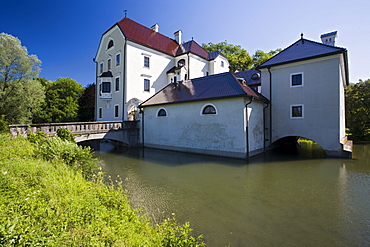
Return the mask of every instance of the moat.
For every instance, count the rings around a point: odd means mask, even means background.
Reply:
[[[304,148],[301,152],[283,151],[253,158],[248,162],[240,160],[188,154],[151,149],[118,150],[109,142],[96,142],[89,144],[96,149],[96,154],[103,162],[103,170],[114,179],[119,175],[129,196],[133,208],[143,207],[149,216],[157,222],[174,214],[181,224],[189,220],[196,235],[203,234],[207,246],[366,246],[370,244],[370,144],[354,145],[353,159],[331,159],[323,157],[321,150]]]

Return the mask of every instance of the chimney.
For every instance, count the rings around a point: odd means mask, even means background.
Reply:
[[[157,23],[151,27],[152,30],[156,32],[160,31],[159,30],[159,25]]]
[[[174,37],[178,44],[181,44],[182,42],[182,32],[183,31],[179,30],[178,31],[174,33]]]
[[[335,46],[335,39],[337,36],[337,31],[333,31],[335,32],[331,32],[329,33],[323,34],[320,36],[322,43],[326,45]]]

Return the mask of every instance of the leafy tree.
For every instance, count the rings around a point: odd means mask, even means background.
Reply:
[[[228,44],[226,41],[215,44],[211,42],[207,44],[203,43],[202,46],[206,51],[211,52],[218,51],[222,53],[228,60],[230,64],[230,72],[241,71],[249,70],[255,68],[260,64],[278,53],[282,49],[271,50],[270,52],[266,53],[261,50],[257,50],[253,56],[250,55],[247,50],[246,50],[239,45]]]
[[[207,44],[203,43],[202,46],[207,52],[211,52],[218,51],[222,53],[228,60],[230,64],[230,70],[231,72],[248,70],[253,66],[253,59],[251,55],[244,49],[239,45],[228,44],[226,41],[215,44],[211,42]]]
[[[354,140],[366,140],[370,139],[370,79],[363,81],[359,79],[359,83],[350,85],[345,89],[346,99],[346,124],[351,136]]]
[[[96,88],[95,84],[88,84],[79,100],[79,104],[78,117],[79,121],[87,122],[90,121],[94,121],[95,101],[95,92]]]
[[[255,54],[253,56],[253,68],[255,68],[259,65],[263,63],[265,61],[269,59],[281,51],[282,49],[279,48],[275,50],[271,50],[270,52],[266,53],[261,50],[256,50]]]
[[[78,101],[82,94],[84,90],[82,85],[70,78],[60,78],[53,82],[48,82],[44,83],[46,88],[46,95],[45,102],[42,109],[35,118],[34,122],[39,123],[64,122],[73,121],[77,120],[79,106]]]
[[[9,34],[1,33],[0,36],[0,116],[1,126],[14,123],[30,123],[36,111],[38,110],[44,99],[44,91],[39,81],[33,80],[38,74],[40,70],[40,66],[41,62],[36,55],[29,55],[26,47],[22,46],[19,39]]]

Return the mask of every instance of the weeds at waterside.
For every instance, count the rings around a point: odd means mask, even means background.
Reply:
[[[93,159],[91,149],[79,147],[74,143],[56,137],[50,138],[41,137],[33,142],[23,138],[10,138],[6,135],[0,135],[0,246],[146,246],[205,246],[200,237],[192,237],[189,223],[179,226],[175,219],[168,219],[157,225],[151,225],[148,217],[131,208],[121,184],[115,185],[103,183],[104,175],[96,169],[97,160]]]

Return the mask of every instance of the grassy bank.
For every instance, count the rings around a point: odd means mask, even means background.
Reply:
[[[5,135],[0,135],[0,246],[153,246],[203,246],[199,238],[190,237],[191,230],[188,224],[179,227],[173,219],[166,220],[159,225],[152,226],[147,217],[130,207],[122,188],[104,185],[101,173],[93,173],[89,170],[92,166],[89,154],[85,158],[85,163],[73,158],[75,147],[67,146],[72,144],[58,140],[50,144],[35,145],[23,138],[10,139]],[[64,150],[54,154],[52,150],[60,148]],[[68,147],[60,147],[64,145]]]

